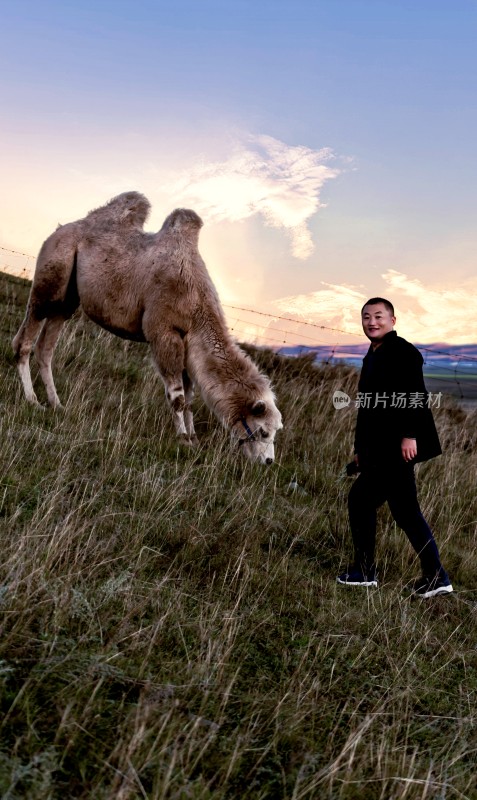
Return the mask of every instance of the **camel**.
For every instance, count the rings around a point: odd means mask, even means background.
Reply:
[[[33,344],[50,406],[61,407],[53,379],[52,358],[63,325],[80,306],[88,317],[107,331],[126,339],[148,343],[156,366],[164,384],[166,397],[171,409],[177,436],[189,444],[197,444],[191,405],[196,385],[204,401],[250,460],[266,464],[273,463],[275,434],[282,426],[281,418],[269,380],[231,338],[216,290],[198,250],[198,238],[203,222],[193,210],[176,208],[166,219],[158,233],[147,233],[142,229],[150,210],[150,203],[141,193],[130,191],[117,196],[82,219],[59,227],[44,243],[39,254],[24,320],[12,343],[26,399],[33,404],[38,402],[32,383],[29,360]]]

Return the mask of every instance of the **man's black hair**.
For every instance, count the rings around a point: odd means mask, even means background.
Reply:
[[[380,303],[382,303],[388,311],[390,311],[392,316],[395,316],[394,308],[393,304],[388,300],[384,298],[380,297],[373,297],[366,302],[363,306],[361,310],[361,315],[363,312],[365,307],[369,305],[374,305]]]

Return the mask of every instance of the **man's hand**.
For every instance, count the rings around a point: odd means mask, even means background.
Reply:
[[[412,461],[417,455],[417,448],[416,439],[410,438],[403,438],[401,442],[401,452],[403,457],[406,462]]]

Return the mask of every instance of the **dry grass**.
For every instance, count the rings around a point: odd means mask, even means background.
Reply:
[[[201,448],[194,453],[176,446],[162,390],[144,347],[124,344],[80,320],[69,325],[56,356],[57,385],[67,410],[62,414],[30,408],[23,399],[10,353],[10,341],[22,317],[24,294],[20,282],[2,284],[0,515],[2,546],[0,573],[0,793],[3,798],[54,798],[287,799],[446,800],[475,797],[477,653],[475,646],[477,545],[476,462],[476,415],[466,415],[449,402],[438,414],[438,427],[447,446],[447,456],[420,467],[421,500],[457,589],[455,595],[416,603],[402,597],[402,584],[419,573],[415,555],[384,509],[381,514],[380,591],[353,591],[337,586],[334,577],[350,555],[345,500],[350,481],[341,475],[350,456],[354,410],[334,411],[330,398],[336,388],[354,393],[356,376],[352,369],[313,365],[307,357],[288,361],[266,352],[257,356],[272,377],[286,426],[277,443],[278,463],[268,470],[240,462],[200,401],[196,403]]]

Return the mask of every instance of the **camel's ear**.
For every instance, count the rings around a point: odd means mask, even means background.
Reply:
[[[251,407],[250,412],[253,416],[261,416],[265,414],[266,408],[266,404],[262,401],[258,401]]]

